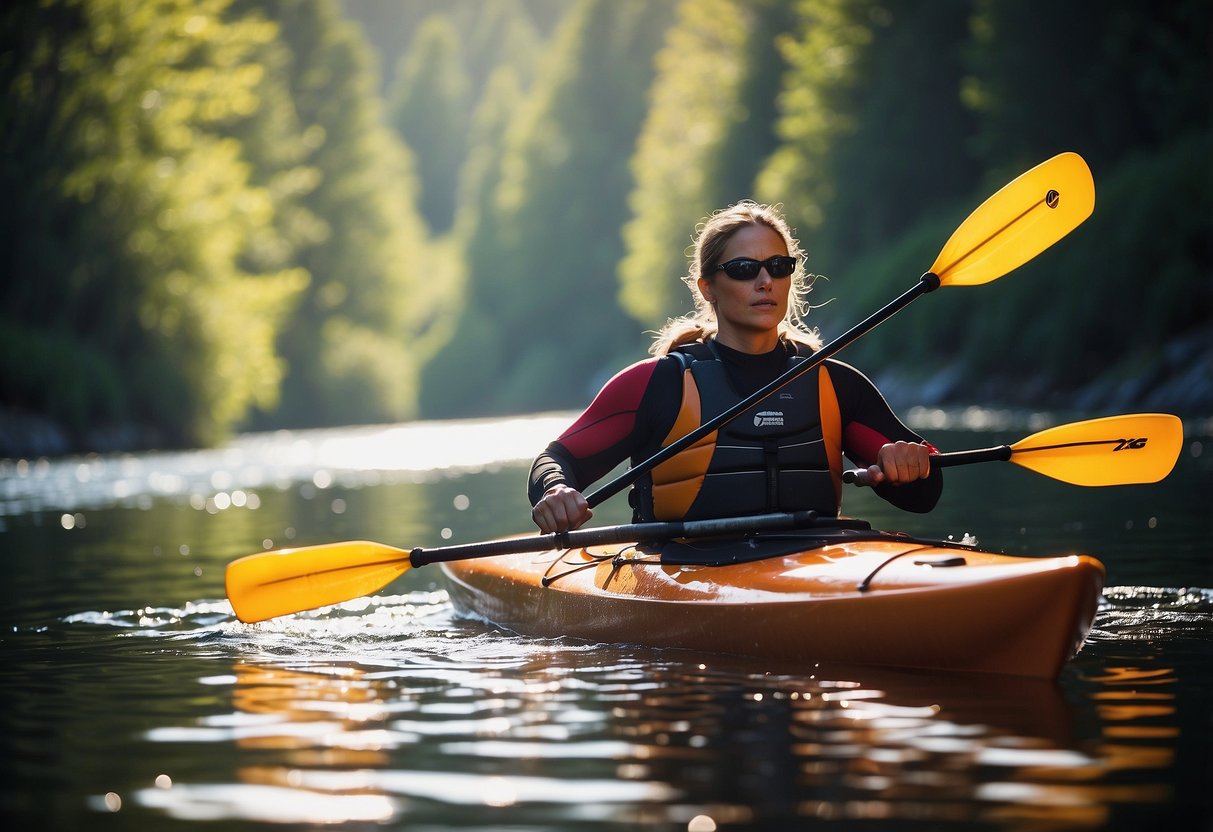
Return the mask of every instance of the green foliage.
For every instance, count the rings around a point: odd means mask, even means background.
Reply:
[[[65,1],[38,6],[24,4],[3,12],[0,34],[5,40],[0,121],[4,122],[4,254],[3,318],[10,333],[36,328],[55,333],[67,346],[59,350],[44,338],[22,338],[27,347],[2,359],[5,399],[24,404],[18,391],[31,366],[61,366],[65,355],[97,353],[82,366],[120,368],[124,383],[119,402],[103,380],[103,396],[85,396],[93,420],[120,414],[154,426],[172,442],[206,442],[226,431],[252,406],[272,403],[282,368],[272,343],[281,316],[306,279],[298,270],[248,271],[242,266],[252,240],[272,233],[273,203],[267,191],[252,184],[238,145],[224,131],[257,107],[256,87],[265,69],[253,59],[256,48],[273,38],[273,27],[258,18],[225,21],[226,1],[163,0],[133,6],[114,0]],[[79,428],[83,417],[73,392],[52,393],[43,405]]]
[[[464,5],[456,8],[463,13],[456,17],[456,28],[465,44],[463,57],[474,89],[484,92],[491,76],[502,69],[508,68],[518,74],[519,81],[528,88],[533,84],[543,52],[553,30],[570,6],[567,0],[501,0],[488,4],[478,0],[462,0]]]
[[[398,420],[415,415],[418,362],[424,354],[423,333],[432,325],[435,308],[421,282],[440,278],[429,264],[427,233],[415,206],[416,183],[409,154],[383,120],[373,66],[357,28],[339,18],[333,1],[267,0],[258,4],[281,28],[281,43],[290,55],[289,92],[307,148],[306,165],[322,173],[318,183],[299,200],[304,210],[324,223],[322,236],[299,242],[294,258],[313,277],[290,325],[279,338],[279,347],[290,368],[282,386],[281,406],[261,417],[259,424],[307,426]]]
[[[1132,2],[1051,3],[989,1],[926,5],[863,0],[807,0],[797,7],[805,19],[785,45],[792,65],[780,129],[784,140],[759,184],[768,199],[785,199],[793,216],[813,232],[807,241],[817,267],[834,279],[816,285],[814,303],[831,302],[812,317],[829,339],[913,285],[955,227],[979,201],[1014,175],[1063,149],[1077,149],[1093,164],[1098,193],[1096,215],[1056,247],[989,290],[944,290],[868,335],[842,356],[874,374],[905,401],[990,401],[1035,406],[1112,400],[1118,388],[1142,391],[1182,360],[1164,345],[1208,329],[1210,285],[1210,118],[1208,33],[1213,12],[1207,3],[1175,1],[1150,11]],[[1108,381],[1078,396],[1073,389],[1102,376]],[[796,185],[793,198],[775,183]]]
[[[789,21],[788,5],[777,2],[743,2],[739,0],[688,0],[679,5],[678,17],[656,59],[657,71],[650,94],[650,105],[630,164],[635,185],[629,198],[630,217],[623,229],[626,251],[619,267],[622,305],[639,321],[656,329],[668,318],[691,310],[689,297],[676,278],[686,273],[688,249],[695,221],[715,210],[753,195],[753,179],[767,154],[777,145],[773,134],[775,102],[785,65],[775,47],[775,36]]]
[[[1096,211],[1089,220],[1041,256],[985,289],[948,288],[927,297],[849,349],[843,359],[888,376],[894,371],[936,397],[1010,405],[1075,407],[1080,400],[1102,396],[1111,401],[1189,368],[1176,365],[1185,357],[1171,355],[1167,345],[1183,333],[1208,333],[1213,314],[1213,237],[1209,219],[1213,214],[1213,175],[1207,163],[1213,156],[1213,135],[1206,131],[1192,132],[1161,150],[1135,153],[1097,184]],[[927,220],[903,237],[899,245],[859,262],[839,278],[848,299],[840,325],[849,325],[912,285],[965,214],[960,205],[950,217]],[[1075,390],[1097,383],[1079,396]],[[830,306],[832,320],[842,311]]]
[[[340,0],[343,16],[359,24],[363,34],[386,68],[398,68],[416,44],[414,39],[426,20],[441,14],[455,28],[464,44],[466,67],[474,89],[481,89],[494,70],[508,63],[533,62],[537,52],[534,47],[549,36],[569,6],[568,0],[399,0]],[[383,81],[388,90],[396,79],[389,77]]]
[[[420,382],[422,408],[427,415],[480,411],[485,392],[495,388],[493,375],[500,367],[501,320],[482,304],[468,285],[466,260],[480,241],[495,239],[492,199],[501,163],[502,145],[496,138],[504,134],[525,96],[513,67],[503,65],[491,77],[471,122],[469,143],[470,153],[461,170],[456,230],[440,248],[439,254],[452,268],[442,285],[449,290],[442,295],[432,340],[441,347],[422,367]],[[481,256],[491,258],[492,247],[485,247]]]
[[[212,442],[237,427],[287,427],[578,407],[619,364],[644,354],[641,332],[688,308],[680,282],[695,221],[746,195],[784,204],[820,271],[811,323],[834,336],[909,287],[974,205],[1012,176],[1061,150],[1074,149],[1090,161],[1097,183],[1097,214],[1058,246],[990,289],[940,291],[866,337],[843,355],[913,401],[1108,401],[1181,376],[1213,319],[1213,227],[1211,4],[1202,0],[1147,5],[1131,0],[797,0],[500,0],[145,0],[48,0],[7,4],[0,13],[0,237],[0,410],[46,415],[80,436],[101,425],[138,426],[168,444]],[[380,78],[368,38],[396,77]]]
[[[1213,5],[1204,0],[1169,0],[1146,7],[1134,0],[1072,0],[1068,2],[979,0],[966,57],[965,101],[981,116],[972,144],[999,178],[1049,155],[1069,149],[1080,150],[1096,172],[1107,171],[1133,149],[1169,143],[1198,123],[1209,127],[1210,82],[1213,72],[1210,34],[1213,30]]]
[[[420,208],[432,232],[446,232],[453,222],[459,170],[466,154],[467,131],[472,109],[470,80],[463,66],[459,35],[446,17],[435,15],[425,21],[415,38],[414,46],[403,58],[389,97],[390,122],[419,161]]]
[[[643,115],[653,56],[671,8],[665,4],[591,1],[578,3],[562,23],[535,88],[511,118],[493,188],[481,187],[487,203],[475,209],[478,222],[469,238],[467,306],[455,337],[437,357],[430,379],[447,388],[442,394],[427,385],[423,397],[428,413],[503,412],[574,406],[587,400],[589,377],[613,362],[636,336],[616,302],[615,267],[623,252],[617,233],[626,218],[627,159]],[[440,400],[450,408],[446,412],[429,409]],[[492,380],[490,387],[475,386],[481,376]],[[486,340],[496,348],[487,350],[474,348]]]
[[[797,7],[802,17],[797,27],[780,40],[792,68],[786,80],[779,133],[783,141],[758,182],[763,199],[786,204],[789,217],[803,232],[813,268],[833,276],[853,259],[882,246],[917,221],[925,207],[940,205],[968,192],[978,169],[965,148],[974,128],[974,118],[960,100],[962,46],[968,43],[969,0],[946,0],[925,4],[912,0],[803,0]]]
[[[531,17],[543,18],[547,0],[504,0],[487,5],[456,2],[432,6],[432,13],[418,24],[409,48],[402,54],[388,92],[389,122],[412,153],[420,181],[419,205],[431,233],[440,236],[452,230],[458,213],[465,228],[476,210],[460,192],[484,179],[493,159],[497,158],[506,121],[487,114],[500,112],[504,106],[517,104],[522,89],[530,86],[535,73],[541,40]],[[492,120],[493,131],[486,130],[485,119]]]
[[[1143,151],[1125,159],[1097,188],[1097,208],[1090,220],[1054,252],[1024,270],[1021,281],[1009,287],[1005,297],[1015,310],[1031,310],[1042,293],[1050,293],[1050,308],[1066,310],[1064,327],[1044,314],[996,316],[969,339],[974,348],[973,370],[980,375],[1000,370],[996,344],[1021,340],[1047,356],[1066,356],[1066,361],[1050,361],[1026,376],[1043,389],[1071,389],[1104,374],[1127,381],[1165,369],[1167,342],[1176,334],[1209,328],[1213,315],[1213,239],[1209,223],[1213,213],[1213,177],[1208,164],[1213,155],[1213,134],[1201,131],[1170,143],[1165,149]],[[1125,365],[1138,365],[1132,376],[1124,372]]]
[[[5,402],[27,411],[40,413],[73,432],[83,432],[94,426],[113,426],[126,418],[126,401],[120,372],[107,357],[102,357],[68,333],[51,330],[37,330],[6,319],[0,319],[0,354],[3,358]]]

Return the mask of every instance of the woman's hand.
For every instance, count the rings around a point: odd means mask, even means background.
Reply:
[[[927,445],[902,441],[884,444],[878,451],[876,463],[868,467],[865,472],[866,476],[860,476],[859,484],[873,486],[884,484],[901,485],[925,478],[930,474],[930,455]]]
[[[543,533],[563,532],[578,528],[592,517],[592,512],[585,498],[579,491],[563,484],[558,484],[548,489],[532,510],[532,518]]]

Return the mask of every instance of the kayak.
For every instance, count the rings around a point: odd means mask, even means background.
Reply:
[[[612,544],[455,561],[441,564],[456,609],[520,634],[730,654],[802,664],[826,662],[1054,678],[1081,647],[1092,625],[1105,578],[1102,563],[1087,555],[1032,558],[1001,555],[963,545],[859,527],[652,544]]]

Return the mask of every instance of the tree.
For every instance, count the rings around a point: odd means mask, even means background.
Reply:
[[[622,303],[631,315],[644,324],[659,328],[667,318],[690,310],[689,296],[674,278],[685,273],[693,223],[713,210],[754,195],[754,178],[776,145],[775,126],[776,101],[785,64],[775,46],[776,37],[792,22],[788,5],[778,2],[743,2],[739,0],[689,0],[679,5],[678,18],[656,59],[657,73],[649,96],[650,102],[631,163],[634,185],[629,196],[630,217],[623,230],[627,252],[619,267]]]
[[[323,238],[300,249],[297,260],[313,277],[298,311],[278,343],[289,365],[280,406],[261,421],[290,426],[330,425],[404,419],[416,414],[417,368],[435,312],[425,285],[442,280],[441,265],[428,259],[428,239],[416,206],[416,183],[407,151],[383,121],[372,58],[356,27],[340,19],[334,1],[275,0],[259,4],[281,26],[282,41],[291,54],[289,87],[309,152],[305,162],[320,172],[321,179],[302,201],[307,210],[325,224]]]
[[[397,69],[415,44],[414,37],[427,19],[440,15],[450,23],[463,43],[467,69],[474,89],[481,89],[496,67],[514,60],[526,60],[535,54],[532,50],[515,51],[520,33],[538,42],[548,38],[570,5],[567,0],[409,0],[341,0],[341,11],[347,19],[357,22],[386,68]],[[384,88],[389,89],[396,79],[389,76],[384,79]]]
[[[1195,409],[1207,406],[1207,385],[1190,383],[1209,360],[1209,320],[1213,319],[1213,228],[1213,175],[1207,161],[1213,150],[1213,103],[1207,88],[1213,61],[1206,47],[1213,11],[1207,3],[1179,1],[1147,7],[1128,2],[1052,3],[985,0],[974,5],[970,37],[959,50],[962,100],[974,113],[969,147],[981,171],[966,197],[944,201],[883,246],[874,247],[836,274],[849,308],[870,312],[905,287],[934,257],[951,231],[982,198],[1015,175],[1062,150],[1078,150],[1093,168],[1097,192],[1095,214],[1054,248],[998,283],[996,304],[986,292],[942,292],[931,300],[931,314],[912,313],[884,326],[848,350],[845,358],[873,370],[887,394],[898,376],[916,399],[1077,408],[1140,407]],[[1025,351],[1032,361],[1008,361],[1009,351]],[[1146,405],[1152,388],[1169,397]],[[895,109],[881,117],[893,124]]]
[[[512,412],[577,405],[634,338],[634,331],[618,305],[615,267],[623,250],[617,233],[626,216],[627,163],[644,111],[644,95],[652,75],[652,58],[667,23],[670,5],[591,0],[579,3],[562,22],[538,83],[509,125],[497,181],[469,239],[467,304],[458,334],[437,358],[432,378],[465,387],[445,395],[426,390],[426,402],[444,400],[451,409],[445,413]],[[466,383],[471,368],[492,382],[487,388]],[[483,339],[484,327],[492,327],[493,337]]]
[[[0,179],[8,196],[2,211],[4,285],[0,299],[3,402],[50,416],[81,435],[106,424],[143,425],[145,442],[195,443],[212,441],[240,420],[252,405],[269,406],[276,396],[282,368],[272,346],[281,319],[307,279],[299,269],[257,269],[250,254],[254,241],[273,238],[274,199],[252,183],[240,144],[225,135],[230,126],[258,108],[256,88],[265,68],[254,60],[256,48],[274,38],[275,28],[259,18],[226,19],[227,0],[158,0],[133,6],[116,0],[64,0],[6,7],[1,23],[0,120],[4,125]]]
[[[455,223],[450,234],[438,242],[440,256],[451,265],[437,302],[432,343],[438,347],[424,358],[420,386],[424,414],[476,413],[482,405],[476,391],[488,390],[495,384],[502,323],[471,294],[467,265],[468,251],[496,239],[491,208],[505,146],[502,140],[534,80],[544,45],[526,10],[535,4],[504,0],[486,6],[476,3],[476,15],[459,29],[466,33],[468,48],[463,51],[477,104],[468,122],[466,144],[467,152],[459,171],[456,198]]]
[[[1078,150],[1097,170],[1107,170],[1127,154],[1143,148],[1158,148],[1195,129],[1209,131],[1211,106],[1213,6],[1203,0],[1169,0],[1146,7],[1132,0],[1074,0],[1070,2],[977,0],[972,43],[965,56],[970,75],[965,87],[965,99],[981,120],[974,143],[983,161],[1005,173],[1063,150]]]
[[[415,38],[413,47],[403,56],[389,95],[389,120],[416,158],[420,186],[419,207],[432,233],[445,233],[453,223],[459,170],[466,154],[467,131],[472,109],[472,92],[461,54],[459,36],[447,18],[441,15],[433,15],[425,21]]]
[[[783,38],[782,45],[793,68],[786,79],[779,133],[783,143],[760,179],[759,190],[767,200],[787,202],[789,216],[802,231],[814,264],[828,275],[837,273],[862,254],[881,247],[916,222],[925,210],[969,193],[978,170],[966,147],[975,130],[974,118],[961,102],[961,62],[968,39],[970,0],[949,0],[927,4],[904,0],[804,0],[798,7],[802,18],[795,36]]]

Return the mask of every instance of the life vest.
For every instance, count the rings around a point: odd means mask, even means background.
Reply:
[[[688,448],[658,466],[638,485],[633,500],[638,520],[690,520],[781,511],[814,510],[827,515],[837,515],[841,497],[841,420],[836,396],[827,370],[822,366],[809,371]],[[743,399],[730,384],[725,367],[709,344],[689,344],[672,353],[683,363],[683,396],[675,423],[663,441],[664,448]],[[806,355],[790,356],[785,370],[806,359]]]

